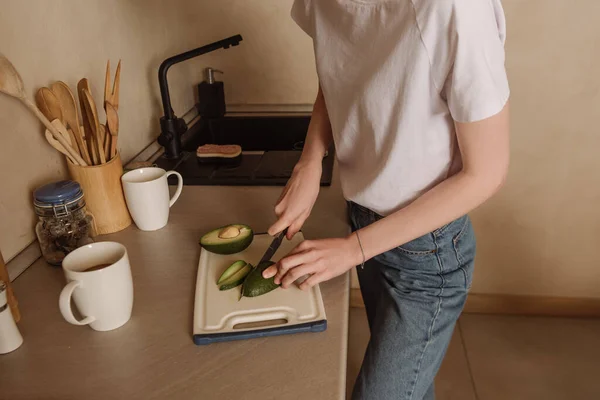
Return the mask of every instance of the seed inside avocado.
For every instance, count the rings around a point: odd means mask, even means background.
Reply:
[[[235,226],[229,226],[222,229],[218,236],[222,239],[231,239],[236,237],[240,235],[240,229]]]

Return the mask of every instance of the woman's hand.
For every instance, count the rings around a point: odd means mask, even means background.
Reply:
[[[301,159],[295,167],[291,177],[283,191],[276,205],[275,210],[278,220],[269,228],[268,233],[273,236],[288,228],[287,239],[291,240],[296,233],[300,231],[304,223],[309,216],[319,193],[322,170],[322,159],[316,158],[309,161],[305,161]]]
[[[305,240],[301,243],[287,256],[281,260],[277,264],[266,269],[262,274],[266,279],[275,276],[275,283],[286,289],[297,280],[309,274],[309,276],[299,287],[303,290],[307,290],[319,283],[329,280],[342,274],[363,261],[363,257],[357,237],[353,234],[346,238],[340,239]]]

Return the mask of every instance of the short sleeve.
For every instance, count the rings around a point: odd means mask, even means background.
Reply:
[[[483,120],[499,113],[507,103],[510,92],[505,66],[505,52],[504,48],[505,26],[504,15],[501,9],[492,6],[490,2],[496,0],[478,0],[479,5],[472,7],[454,7],[449,26],[452,49],[449,53],[450,57],[450,66],[444,87],[444,91],[450,112],[454,120],[458,122],[473,122]]]
[[[311,4],[310,5],[311,0],[295,0],[292,7],[291,13],[291,17],[302,30],[310,36],[314,38],[314,28],[311,16],[310,8]]]

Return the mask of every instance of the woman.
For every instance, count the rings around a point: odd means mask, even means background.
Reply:
[[[303,275],[311,276],[300,287],[307,288],[340,275],[359,264],[358,274],[372,336],[353,393],[353,399],[434,399],[434,381],[471,285],[476,239],[467,213],[487,200],[503,185],[509,162],[509,89],[504,64],[505,20],[500,0],[296,0],[291,14],[300,27],[312,37],[320,86],[303,153],[275,209],[278,219],[268,232],[273,235],[288,228],[288,239],[298,232],[309,215],[318,195],[322,158],[332,139],[335,144],[344,196],[348,201],[353,233],[346,238],[306,241],[264,274],[286,288]]]

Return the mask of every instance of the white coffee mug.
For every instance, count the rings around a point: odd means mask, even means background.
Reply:
[[[66,256],[62,262],[62,266],[67,282],[60,295],[59,306],[61,313],[67,322],[76,325],[88,325],[96,331],[108,331],[121,327],[131,318],[133,303],[133,286],[131,270],[128,255],[125,247],[119,243],[111,242],[97,242],[78,248]],[[74,316],[71,307],[71,297],[83,319],[79,320]]]
[[[141,168],[130,171],[123,175],[121,179],[123,184],[124,193],[129,211],[135,223],[140,230],[147,231],[154,231],[163,228],[168,222],[170,207],[176,202],[180,195],[183,187],[183,178],[178,172],[172,171],[165,171],[164,169],[153,167]],[[172,198],[170,198],[167,178],[171,175],[178,176],[178,182],[177,189]]]

